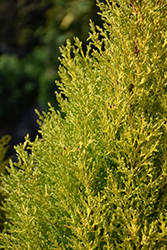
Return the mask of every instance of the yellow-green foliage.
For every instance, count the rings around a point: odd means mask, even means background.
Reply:
[[[5,166],[9,164],[8,163],[9,159],[4,160],[6,159],[5,158],[8,148],[8,144],[11,138],[9,137],[11,136],[5,135],[7,136],[3,136],[0,140],[0,174],[4,173],[5,171]]]
[[[166,79],[167,59],[166,55],[167,49],[166,25],[167,7],[165,0],[158,1],[152,0],[142,1],[118,0],[119,8],[114,4],[99,4],[104,25],[103,29],[96,27],[90,22],[91,30],[86,55],[82,49],[82,44],[76,37],[74,46],[67,40],[67,46],[61,48],[62,57],[59,72],[61,79],[59,86],[62,92],[67,98],[63,99],[60,94],[56,93],[64,118],[50,106],[50,112],[40,117],[40,128],[42,139],[36,138],[35,143],[27,136],[23,145],[16,148],[20,161],[9,169],[10,175],[2,178],[4,192],[7,197],[4,207],[7,213],[8,221],[3,232],[0,236],[1,247],[8,250],[12,249],[37,250],[47,249],[89,250],[136,250],[167,249],[167,150],[166,146],[167,136],[167,86]],[[29,156],[26,150],[27,146],[33,151]]]
[[[0,139],[0,175],[5,173],[5,166],[9,165],[8,164],[9,159],[5,159],[6,153],[8,149],[8,144],[10,140],[10,136],[6,136],[8,135],[4,136]],[[4,217],[4,214],[0,208],[0,231],[3,227]],[[3,198],[1,194],[0,195],[0,205],[2,202]],[[0,184],[1,186],[1,181]]]

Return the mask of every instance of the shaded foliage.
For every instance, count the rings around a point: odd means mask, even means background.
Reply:
[[[9,146],[8,145],[11,138],[9,137],[11,136],[2,136],[4,137],[0,138],[0,177],[2,174],[6,174],[6,170],[5,167],[9,165],[9,158],[6,159],[6,154]],[[4,198],[0,192],[0,206],[1,206],[0,209],[0,231],[2,231],[4,224],[5,218],[5,214],[3,210],[2,209],[2,203],[4,199]],[[1,192],[1,180],[0,182],[0,190]]]

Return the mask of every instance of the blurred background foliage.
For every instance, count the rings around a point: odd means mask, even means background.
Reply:
[[[93,19],[96,23],[100,23],[100,18],[97,14],[98,9],[95,0],[35,0],[31,1],[21,0],[1,0],[0,11],[0,24],[1,28],[0,43],[0,51],[1,55],[0,60],[0,93],[2,97],[0,101],[0,116],[9,114],[8,111],[11,107],[17,109],[17,113],[19,113],[18,107],[22,102],[22,107],[31,104],[35,100],[46,109],[47,103],[49,101],[56,107],[56,102],[54,92],[56,89],[54,82],[58,77],[57,72],[59,63],[58,59],[59,55],[59,46],[65,44],[66,39],[76,36],[86,43],[86,39],[89,31],[89,18]]]
[[[58,107],[54,93],[57,89],[55,84],[55,80],[59,79],[57,71],[59,63],[58,58],[60,55],[59,50],[59,46],[64,45],[67,38],[71,39],[75,36],[79,37],[85,47],[89,29],[89,19],[91,19],[97,24],[101,26],[102,23],[100,17],[97,13],[99,9],[96,5],[96,0],[8,0],[0,0],[0,90],[0,137],[7,133],[13,136],[11,143],[15,145],[21,142],[26,133],[30,133],[31,137],[35,136],[37,129],[36,125],[30,120],[38,118],[30,113],[30,109],[36,108],[47,111],[47,103],[49,102],[57,109]],[[33,127],[30,129],[36,132],[29,132],[29,127]],[[23,133],[18,132],[24,127],[27,129],[22,129]]]

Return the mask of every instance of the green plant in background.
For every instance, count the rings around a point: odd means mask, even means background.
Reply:
[[[75,38],[75,46],[68,40],[66,46],[61,48],[61,65],[58,71],[62,82],[57,82],[61,92],[56,94],[61,110],[65,114],[64,118],[50,106],[50,111],[39,116],[40,131],[42,138],[37,138],[33,143],[27,134],[24,144],[15,147],[20,161],[12,164],[8,169],[10,176],[2,176],[3,192],[6,197],[4,205],[8,220],[5,224],[5,228],[0,236],[0,247],[6,249],[69,249],[73,250],[130,249],[167,249],[167,243],[167,152],[166,144],[167,134],[167,118],[166,54],[167,50],[166,23],[166,1],[149,0],[143,3],[142,1],[119,0],[117,4],[99,4],[104,25],[103,29],[90,22],[91,29],[85,54],[79,39]],[[27,146],[32,151],[29,156],[26,150]],[[66,95],[66,100],[62,98],[61,94]]]
[[[8,145],[11,138],[10,137],[10,136],[5,135],[7,136],[3,136],[0,140],[0,175],[6,173],[5,167],[9,164],[9,158],[7,159],[5,159],[8,148]],[[4,212],[0,209],[0,232],[3,228],[3,224],[5,220],[4,216]],[[0,193],[0,205],[2,206],[3,197]],[[1,181],[0,184],[1,186]]]
[[[86,43],[87,34],[89,29],[89,19],[91,18],[95,19],[97,23],[101,23],[100,19],[97,14],[97,7],[94,0],[63,0],[59,1],[51,0],[35,0],[33,3],[25,1],[17,0],[14,2],[10,0],[6,2],[3,0],[0,7],[0,23],[1,27],[0,48],[5,42],[9,47],[9,52],[12,53],[25,54],[24,59],[11,55],[0,56],[0,75],[2,75],[0,79],[1,84],[0,89],[0,115],[2,118],[2,113],[9,117],[10,109],[17,110],[16,114],[20,115],[19,110],[20,107],[25,108],[33,101],[37,103],[46,110],[48,108],[47,104],[48,100],[57,110],[57,103],[54,92],[57,88],[54,83],[54,79],[59,79],[57,72],[59,62],[58,61],[58,57],[60,56],[59,47],[60,45],[65,44],[66,39],[75,36],[77,36]],[[13,73],[14,66],[16,73],[13,80],[18,83],[13,83],[12,77],[8,77]],[[15,66],[12,65],[15,59]],[[7,103],[4,102],[8,99]]]
[[[0,114],[1,120],[4,120],[14,118],[16,121],[20,114],[28,105],[34,105],[34,100],[36,96],[38,86],[37,85],[38,75],[43,71],[36,63],[36,69],[34,72],[34,64],[32,64],[31,60],[27,58],[21,61],[14,55],[2,55],[0,58],[0,97],[1,95],[0,102]]]
[[[45,11],[52,6],[51,5],[52,0],[44,0],[40,1],[40,0],[29,1],[15,0],[16,1],[8,0],[10,1],[1,0],[0,11],[0,20],[1,32],[0,43],[5,43],[12,48],[18,49],[22,49],[22,52],[24,52],[24,49],[32,50],[34,47],[40,43],[40,39],[43,34],[43,28],[45,25]]]

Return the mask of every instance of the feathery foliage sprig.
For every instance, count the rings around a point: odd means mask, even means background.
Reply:
[[[3,232],[0,236],[0,247],[6,249],[60,249],[79,250],[142,249],[167,249],[167,150],[166,146],[167,132],[167,113],[166,54],[167,50],[166,21],[167,6],[165,1],[148,0],[146,1],[119,0],[115,3],[107,0],[107,4],[99,4],[104,25],[103,29],[95,26],[91,20],[89,41],[85,55],[82,49],[82,43],[77,37],[73,47],[68,39],[66,46],[61,48],[62,57],[60,59],[61,65],[59,71],[62,82],[58,83],[61,93],[56,93],[62,113],[56,112],[50,105],[50,111],[39,116],[41,139],[37,138],[33,143],[27,134],[24,144],[16,147],[19,159],[18,163],[11,163],[9,171],[10,175],[2,178],[4,192],[7,197],[4,206],[8,219]],[[31,150],[31,156],[25,150],[28,146]],[[61,94],[67,97],[64,100]]]
[[[8,145],[11,138],[10,136],[6,135],[4,136],[2,136],[0,140],[0,177],[2,173],[3,174],[5,174],[6,173],[5,168],[5,166],[9,165],[9,159],[11,158],[6,158],[6,154],[9,146]],[[0,208],[0,232],[3,228],[3,225],[5,220],[4,217],[5,216],[3,211]],[[4,197],[0,194],[0,207],[2,204],[2,200],[3,202]],[[0,184],[1,186],[1,181]]]

